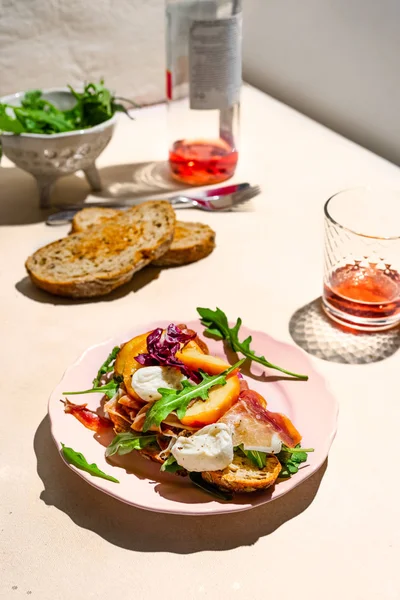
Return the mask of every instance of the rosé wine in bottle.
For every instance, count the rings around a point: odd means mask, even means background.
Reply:
[[[242,0],[166,0],[168,133],[169,141],[169,161],[172,177],[189,185],[208,185],[226,180],[234,174],[238,158],[239,107],[242,76],[241,44],[242,36]]]

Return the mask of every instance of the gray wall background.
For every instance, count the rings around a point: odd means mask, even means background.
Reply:
[[[400,165],[400,80],[399,73],[400,39],[400,0],[244,0],[244,76],[245,80]],[[95,8],[86,0],[0,0],[0,95],[23,89],[71,84],[104,76],[107,84],[119,94],[134,98],[139,102],[146,104],[163,100],[165,87],[164,18],[165,5],[163,0],[97,0]]]
[[[400,165],[400,68],[400,0],[244,0],[244,76],[247,81],[322,123]]]

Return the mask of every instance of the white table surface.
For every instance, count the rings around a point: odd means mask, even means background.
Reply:
[[[63,464],[50,437],[46,400],[66,368],[87,347],[135,323],[170,317],[182,320],[195,318],[195,306],[221,306],[232,318],[240,315],[246,324],[293,344],[287,327],[293,312],[321,294],[324,201],[337,190],[368,183],[400,187],[400,169],[248,86],[243,93],[241,162],[234,180],[261,184],[263,192],[244,212],[215,215],[190,210],[181,212],[179,218],[207,222],[217,231],[217,248],[210,258],[185,267],[163,271],[155,279],[151,270],[138,275],[132,284],[97,302],[74,302],[49,296],[31,287],[25,274],[24,261],[36,248],[67,233],[68,227],[47,228],[36,205],[34,180],[4,160],[0,173],[0,327],[2,373],[1,468],[1,599],[34,598],[42,600],[85,600],[91,598],[210,598],[336,600],[386,600],[399,598],[399,416],[399,355],[368,365],[347,365],[312,359],[340,403],[339,429],[326,466],[305,483],[280,500],[249,512],[216,517],[185,517],[151,513],[127,506],[90,487]],[[98,161],[105,182],[120,182],[112,187],[114,194],[134,189],[135,193],[165,191],[162,163],[165,158],[165,106],[156,106],[139,111],[135,123],[121,118],[115,137]],[[89,194],[85,181],[76,175],[58,182],[54,198],[56,202],[73,202]]]

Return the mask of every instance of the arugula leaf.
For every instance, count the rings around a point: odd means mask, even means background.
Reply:
[[[282,466],[281,472],[279,474],[279,478],[288,478],[297,473],[299,469],[298,465],[302,463],[307,461],[308,456],[307,456],[309,452],[313,452],[315,450],[313,448],[309,448],[305,449],[301,448],[300,444],[297,444],[294,448],[290,448],[283,444],[282,447],[281,452],[276,455],[278,459]]]
[[[34,133],[38,132],[37,130],[43,131],[50,127],[53,133],[60,133],[70,131],[73,129],[71,122],[66,119],[61,112],[53,114],[48,111],[41,110],[27,109],[20,107],[8,107],[13,109],[15,116],[24,127],[25,131]]]
[[[99,386],[101,377],[105,374],[113,370],[113,364],[120,349],[120,347],[116,345],[112,350],[104,362],[99,369],[97,375],[93,381],[93,387]]]
[[[115,102],[115,98],[111,93],[104,85],[104,80],[101,80],[98,84],[94,83],[90,83],[86,85],[82,93],[77,92],[70,86],[68,86],[71,92],[75,97],[77,104],[71,112],[75,119],[78,128],[89,127],[96,125],[105,121],[112,117],[117,112],[126,112],[126,110],[120,103]]]
[[[171,453],[169,456],[163,463],[160,470],[164,472],[165,471],[166,472],[175,473],[181,470],[186,470],[182,466],[178,464],[175,458]]]
[[[39,90],[32,90],[27,92],[26,92],[21,102],[21,106],[25,108],[43,109],[45,105],[45,101],[42,98],[42,92]]]
[[[0,104],[0,130],[17,134],[24,133],[37,133],[50,134],[76,130],[91,127],[110,119],[117,112],[128,112],[125,108],[104,85],[104,81],[102,80],[98,83],[90,83],[85,86],[83,92],[77,92],[70,85],[69,88],[76,101],[75,106],[68,110],[60,110],[53,104],[43,98],[41,90],[34,90],[26,92],[19,107]],[[13,112],[14,118],[6,113],[6,109]]]
[[[241,342],[238,337],[239,331],[242,324],[242,319],[238,318],[234,327],[230,328],[227,316],[222,310],[218,308],[214,311],[210,309],[197,307],[197,310],[201,318],[201,322],[206,328],[205,332],[219,339],[227,340],[233,351],[239,352],[251,360],[259,363],[269,368],[277,370],[295,378],[302,380],[308,380],[308,376],[291,372],[270,362],[263,356],[258,356],[250,347],[253,338],[249,336]]]
[[[95,463],[89,464],[85,457],[84,457],[82,453],[76,451],[69,447],[66,447],[62,442],[62,453],[67,461],[75,466],[79,469],[87,472],[94,476],[95,476],[117,483],[121,483],[117,479],[105,473],[99,469]]]
[[[263,452],[252,450],[254,451],[246,450],[244,448],[242,444],[238,447],[242,453],[254,463],[257,467],[261,469],[265,467],[266,466],[267,454]]]
[[[283,444],[282,445],[281,452],[275,455],[278,459],[282,466],[279,478],[287,478],[298,472],[299,469],[298,465],[307,461],[308,458],[307,453],[315,451],[312,448],[304,449],[299,444],[294,448],[290,448]],[[260,469],[266,467],[267,454],[259,451],[249,451],[244,449],[243,444],[235,448],[235,450],[239,450],[256,465]]]
[[[225,385],[227,376],[241,365],[245,359],[242,359],[221,374],[210,376],[200,370],[202,381],[198,384],[193,384],[186,380],[182,380],[182,390],[176,390],[165,388],[159,388],[158,391],[161,395],[161,399],[157,400],[147,412],[143,430],[145,432],[153,425],[159,426],[162,421],[173,411],[176,411],[179,419],[182,419],[191,400],[196,399],[206,400],[208,397],[208,393],[211,387],[218,385]]]
[[[21,107],[28,110],[37,110],[44,111],[50,114],[62,116],[65,116],[67,111],[62,111],[54,106],[52,103],[44,99],[40,90],[33,90],[25,93],[25,94],[21,101]]]
[[[229,492],[220,490],[220,489],[205,481],[202,477],[200,473],[194,472],[190,472],[189,477],[194,485],[200,488],[207,493],[212,495],[220,499],[224,500],[229,501],[233,499],[233,494]]]
[[[9,116],[6,112],[6,105],[0,104],[0,132],[3,131],[12,133],[17,134],[24,132],[24,128],[22,124],[16,119]]]
[[[0,103],[0,133],[5,132],[16,134],[32,133],[49,135],[92,127],[110,119],[117,112],[124,112],[131,119],[126,107],[116,100],[123,100],[137,107],[136,103],[120,98],[116,98],[105,86],[102,79],[98,84],[90,83],[86,85],[83,92],[79,93],[69,86],[70,90],[76,101],[75,106],[68,110],[61,110],[51,103],[43,98],[40,90],[27,91],[21,101],[21,106],[16,107]],[[0,142],[0,160],[2,155],[2,148]],[[7,114],[7,109],[14,114]]]
[[[110,381],[103,385],[99,385],[101,376],[113,370],[113,364],[120,349],[118,346],[113,348],[113,349],[99,369],[97,374],[93,381],[93,387],[87,390],[77,391],[63,392],[64,395],[77,395],[91,393],[96,393],[103,392],[110,400],[117,392],[122,378],[118,376],[114,376]]]
[[[63,395],[78,395],[82,394],[103,392],[110,400],[115,395],[119,388],[120,382],[117,378],[114,378],[106,384],[102,386],[98,386],[87,390],[79,391],[75,391],[63,392]]]
[[[115,454],[122,455],[128,454],[134,450],[139,450],[155,442],[156,442],[157,435],[144,435],[140,433],[124,432],[116,435],[110,444],[106,449],[105,456],[109,457]]]

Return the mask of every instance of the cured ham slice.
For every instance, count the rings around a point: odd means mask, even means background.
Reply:
[[[251,390],[243,390],[240,394],[237,403],[223,415],[219,421],[229,426],[232,432],[234,446],[243,445],[244,449],[276,454],[280,452],[282,443],[292,448],[301,441],[301,436],[289,419],[283,415],[269,411],[265,407],[266,403],[263,397]]]
[[[143,406],[143,402],[136,400],[125,394],[118,399],[118,404],[125,406],[131,409],[137,413]]]
[[[77,405],[65,399],[64,404],[64,413],[71,414],[76,418],[87,428],[98,433],[102,433],[112,428],[112,422],[109,420],[100,416],[93,411],[87,408],[87,404]]]
[[[240,392],[244,391],[249,389],[247,381],[241,376],[239,376],[240,384]]]

